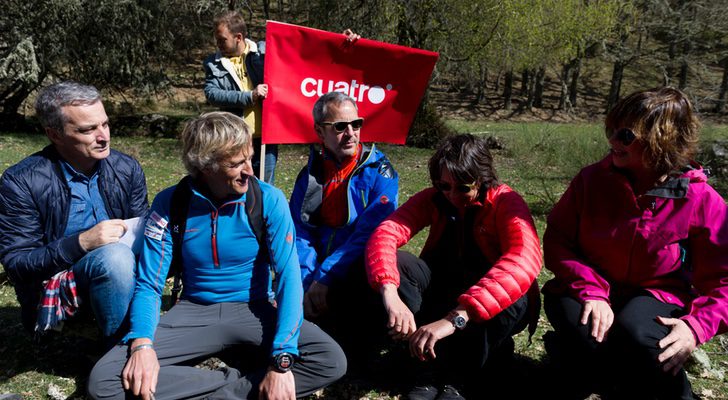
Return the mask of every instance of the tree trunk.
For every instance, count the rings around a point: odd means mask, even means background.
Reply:
[[[521,88],[520,93],[521,96],[530,95],[529,90],[530,71],[528,69],[524,69],[522,72]]]
[[[21,106],[30,93],[35,87],[19,81],[16,81],[0,95],[0,127],[11,130],[19,124],[22,120],[22,116],[18,112]]]
[[[526,91],[527,95],[525,107],[529,110],[533,108],[534,102],[534,79],[529,79],[528,87],[526,88],[527,92]],[[532,71],[528,71],[530,76],[534,76],[535,75]]]
[[[270,20],[270,0],[263,0],[262,3],[263,4],[264,16],[266,20]]]
[[[674,40],[670,42],[668,49],[668,63],[666,68],[665,75],[663,78],[663,86],[668,86],[672,80],[675,74],[676,43]]]
[[[714,113],[722,113],[726,103],[726,96],[728,92],[728,57],[723,59],[721,63],[723,67],[723,73],[722,80],[719,91],[718,98],[716,103]]]
[[[577,103],[577,94],[578,84],[580,76],[580,71],[582,64],[583,56],[582,58],[580,54],[576,59],[576,61],[572,73],[571,80],[569,88],[569,99],[571,107],[576,107]]]
[[[611,80],[609,95],[608,93],[606,112],[608,113],[615,104],[619,100],[623,75],[625,64],[620,60],[614,62],[612,77]]]
[[[683,59],[681,63],[678,78],[678,87],[680,90],[684,90],[687,85],[688,69],[688,64],[687,60]]]
[[[539,108],[543,108],[543,97],[545,74],[545,67],[540,67],[536,73],[534,85],[534,106]]]
[[[559,110],[566,110],[566,103],[568,98],[569,78],[571,76],[572,62],[567,63],[563,64],[560,82],[561,84],[561,89],[558,107]]]
[[[513,77],[513,73],[511,69],[505,75],[505,79],[503,92],[504,108],[506,110],[511,110],[512,95]]]
[[[487,88],[487,81],[488,69],[483,63],[479,63],[479,82],[477,90],[476,104],[483,103],[485,102],[486,98],[485,92]]]

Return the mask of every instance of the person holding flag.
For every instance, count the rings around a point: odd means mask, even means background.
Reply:
[[[265,178],[259,176],[261,140],[262,104],[268,93],[268,85],[263,82],[263,75],[265,48],[265,41],[255,42],[247,38],[247,26],[241,13],[237,11],[228,11],[215,18],[213,28],[218,51],[204,59],[203,65],[205,72],[204,94],[208,102],[227,111],[242,117],[253,133],[253,145],[256,150],[253,161],[254,173],[261,179],[273,185],[278,151],[277,145],[264,146],[265,156],[264,160]]]
[[[237,11],[228,11],[215,18],[213,25],[215,39],[218,51],[205,58],[203,65],[205,72],[204,94],[209,103],[219,107],[223,111],[227,111],[242,117],[253,133],[253,146],[255,150],[253,166],[256,177],[274,185],[278,146],[274,144],[262,145],[262,102],[268,95],[269,85],[263,82],[264,74],[265,41],[254,42],[248,38],[247,26],[241,13]],[[361,37],[348,29],[344,33],[347,41],[353,42]],[[266,154],[263,160],[264,170],[264,178],[260,174],[260,154]]]

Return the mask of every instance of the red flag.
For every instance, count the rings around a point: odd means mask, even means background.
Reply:
[[[346,42],[345,35],[271,21],[267,25],[264,80],[269,86],[269,92],[263,107],[262,143],[313,143],[319,141],[313,128],[312,108],[316,100],[322,95],[331,91],[345,92],[356,100],[360,116],[366,118],[361,140],[365,142],[382,142],[403,144],[437,59],[437,53],[365,39],[361,39],[353,43]]]

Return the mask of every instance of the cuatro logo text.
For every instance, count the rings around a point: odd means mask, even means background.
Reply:
[[[302,94],[307,97],[319,97],[329,92],[336,91],[345,93],[358,102],[367,100],[373,104],[379,104],[383,102],[388,92],[392,90],[392,85],[388,84],[383,87],[376,85],[372,86],[352,80],[350,82],[319,79],[309,77],[304,79],[301,83],[300,88]]]

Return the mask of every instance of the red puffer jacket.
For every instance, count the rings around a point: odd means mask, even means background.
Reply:
[[[535,280],[541,269],[541,254],[539,241],[529,209],[521,196],[505,184],[490,189],[487,193],[474,222],[472,233],[480,250],[492,266],[482,278],[457,299],[466,308],[470,317],[477,321],[489,320],[511,305],[529,291],[538,298],[538,288]],[[396,251],[427,225],[431,228],[423,253],[439,241],[447,221],[432,199],[438,191],[431,187],[416,194],[379,225],[370,237],[365,254],[368,279],[371,286],[377,290],[386,282],[399,286]]]

